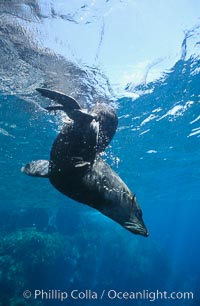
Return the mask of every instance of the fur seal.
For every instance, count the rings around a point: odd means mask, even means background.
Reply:
[[[138,204],[135,196],[121,179],[100,156],[110,142],[115,133],[118,122],[117,116],[113,110],[98,104],[89,112],[82,110],[78,103],[74,99],[56,91],[52,91],[47,89],[39,88],[38,91],[44,96],[56,101],[58,104],[45,108],[50,111],[61,110],[65,112],[71,120],[65,124],[61,131],[58,135],[53,144],[50,155],[50,161],[44,160],[33,161],[21,168],[22,172],[30,176],[48,178],[53,186],[62,193],[76,201],[80,202],[96,209],[128,230],[133,233],[148,236],[148,232],[144,223],[142,216],[142,212]]]

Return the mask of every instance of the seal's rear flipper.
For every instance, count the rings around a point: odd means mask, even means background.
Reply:
[[[36,88],[37,91],[41,93],[41,95],[49,98],[56,101],[57,102],[63,106],[57,106],[59,105],[53,106],[51,106],[45,109],[49,110],[63,110],[69,117],[73,119],[74,112],[75,110],[79,110],[81,109],[80,106],[76,100],[71,97],[68,96],[63,93],[56,91],[51,90],[42,88]]]
[[[24,167],[21,168],[21,172],[26,174],[30,176],[36,177],[47,178],[49,177],[49,161],[45,160],[36,160],[38,161],[33,161],[29,163]]]

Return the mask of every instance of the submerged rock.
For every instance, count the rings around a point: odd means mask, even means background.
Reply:
[[[103,289],[108,289],[115,283],[115,289],[137,290],[148,286],[148,290],[150,283],[153,289],[160,284],[161,279],[167,279],[168,269],[168,262],[166,257],[158,247],[148,242],[144,244],[137,237],[133,239],[132,235],[121,233],[114,224],[105,231],[105,224],[99,225],[98,229],[94,230],[94,222],[91,222],[87,227],[83,227],[81,231],[68,235],[57,232],[51,233],[43,232],[30,228],[20,230],[7,234],[1,235],[0,256],[0,287],[2,294],[0,300],[0,306],[11,306],[24,305],[23,292],[28,289],[32,292],[39,289],[48,290],[54,288],[61,290],[73,290],[77,288],[81,290],[89,289],[97,291]],[[155,266],[159,265],[162,269],[162,275],[152,280],[152,275],[155,275]],[[99,239],[99,234],[104,230],[103,239]],[[32,299],[31,298],[28,305],[31,305]],[[32,305],[41,305],[35,303]]]

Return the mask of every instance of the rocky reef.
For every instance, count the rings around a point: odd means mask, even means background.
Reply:
[[[27,221],[28,212],[22,216],[18,215],[19,222],[16,222],[17,214],[15,214],[15,223],[13,227],[1,228],[0,261],[0,289],[2,293],[0,301],[1,306],[45,305],[51,301],[36,301],[31,298],[27,300],[23,298],[23,292],[28,289],[32,292],[37,289],[50,290],[48,289],[71,290],[76,288],[83,289],[99,290],[110,288],[114,285],[116,289],[130,289],[135,290],[145,286],[144,279],[148,289],[150,282],[152,287],[156,286],[156,280],[152,280],[152,276],[155,266],[159,266],[162,271],[162,278],[165,279],[168,271],[168,262],[166,257],[163,252],[150,242],[145,240],[144,244],[139,238],[126,233],[117,225],[100,216],[106,222],[97,222],[98,216],[93,219],[92,215],[84,216],[85,226],[83,220],[77,220],[79,224],[76,228],[70,225],[66,226],[67,212],[56,212],[54,224],[49,226],[49,221],[47,217],[44,213],[45,209],[41,209],[41,215],[43,211],[43,218],[38,219],[32,227]],[[29,216],[34,216],[34,209],[31,208]],[[39,215],[37,207],[37,215]]]

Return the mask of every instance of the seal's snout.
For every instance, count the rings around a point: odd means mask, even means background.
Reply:
[[[149,232],[148,229],[144,235],[144,237],[148,237],[149,236]]]
[[[150,236],[149,235],[149,231],[145,228],[144,228],[139,231],[135,233],[141,235],[143,236],[146,237]]]
[[[149,235],[149,233],[144,224],[143,220],[141,221],[140,221],[136,219],[132,220],[129,220],[131,221],[125,222],[123,223],[123,227],[124,227],[131,232],[138,235],[145,236],[143,237],[148,237]]]

